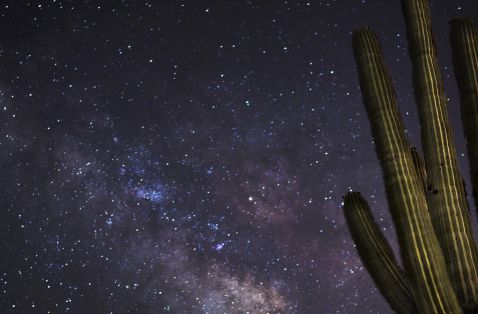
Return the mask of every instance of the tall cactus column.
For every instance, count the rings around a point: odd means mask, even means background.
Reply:
[[[456,79],[459,87],[461,104],[461,112],[467,144],[467,148],[472,182],[473,186],[473,194],[475,202],[475,206],[478,210],[478,31],[476,26],[472,20],[468,19],[454,19],[450,21],[450,40],[451,40]]]
[[[436,50],[432,35],[431,20],[428,2],[424,0],[402,0],[402,6],[406,22],[410,56],[412,63],[413,80],[421,126],[422,143],[424,151],[427,179],[428,193],[427,197],[432,220],[447,263],[448,272],[460,302],[465,309],[475,309],[478,303],[478,256],[471,230],[469,212],[462,179],[458,169],[457,160],[447,113],[447,101],[445,96],[443,82],[437,61]]]
[[[359,80],[365,105],[371,125],[376,145],[377,153],[383,170],[387,195],[400,243],[401,251],[405,266],[405,270],[413,281],[414,298],[421,313],[461,313],[462,311],[454,293],[447,274],[445,261],[431,222],[426,199],[413,159],[409,144],[405,135],[403,123],[399,114],[395,92],[390,78],[386,70],[378,39],[370,29],[366,28],[353,33],[353,47],[359,74]]]

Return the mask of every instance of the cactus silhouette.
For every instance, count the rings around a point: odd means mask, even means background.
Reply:
[[[379,290],[394,310],[399,313],[476,313],[478,309],[478,253],[471,230],[469,209],[463,180],[459,171],[452,133],[447,112],[447,103],[433,39],[429,6],[427,0],[401,0],[406,25],[409,51],[412,64],[413,84],[420,122],[423,156],[408,142],[399,112],[395,91],[390,76],[387,71],[377,36],[368,27],[353,32],[353,47],[364,104],[369,118],[377,154],[382,168],[388,202],[397,234],[404,270],[400,268],[390,247],[375,221],[365,199],[357,192],[349,192],[344,198],[344,214],[359,254]],[[456,77],[460,88],[461,109],[468,149],[475,202],[478,202],[478,32],[472,20],[453,19],[450,23],[451,29],[450,33]]]

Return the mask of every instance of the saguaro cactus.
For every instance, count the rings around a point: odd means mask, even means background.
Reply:
[[[380,290],[393,309],[400,313],[457,313],[478,311],[478,252],[471,231],[469,210],[462,178],[459,172],[447,110],[447,104],[432,35],[430,13],[427,0],[401,0],[406,23],[414,86],[420,120],[424,159],[408,142],[400,116],[394,89],[384,61],[377,36],[368,28],[358,30],[353,33],[353,46],[364,103],[369,117],[377,153],[383,172],[390,209],[397,232],[404,271],[400,269],[384,237],[379,230],[365,200],[355,192],[348,193],[344,198],[344,212],[351,233],[363,262]],[[457,78],[460,85],[463,117],[468,143],[469,155],[474,165],[472,170],[475,198],[478,185],[478,80],[478,33],[472,21],[455,19],[451,23],[451,34]]]

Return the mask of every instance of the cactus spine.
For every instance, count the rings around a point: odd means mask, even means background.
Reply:
[[[370,122],[377,152],[383,172],[390,209],[397,233],[406,277],[394,262],[393,254],[387,250],[388,244],[376,225],[366,202],[359,196],[349,193],[344,200],[345,216],[360,255],[377,286],[394,310],[400,313],[411,313],[414,309],[421,313],[449,313],[476,312],[478,308],[478,252],[471,232],[469,209],[462,177],[459,172],[447,110],[447,104],[433,40],[428,2],[424,0],[401,0],[406,23],[415,93],[421,125],[424,159],[407,141],[390,77],[386,70],[378,39],[370,29],[366,28],[353,32],[353,46],[363,99]],[[457,78],[460,85],[462,112],[467,138],[476,198],[478,181],[478,32],[471,21],[453,20],[451,34]],[[411,294],[415,307],[406,298]],[[363,242],[380,243],[376,245]]]

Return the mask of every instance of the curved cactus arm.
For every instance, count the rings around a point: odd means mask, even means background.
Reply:
[[[402,0],[402,6],[405,18],[411,60],[415,94],[417,102],[421,126],[421,132],[428,183],[430,190],[427,197],[431,218],[446,260],[448,272],[455,291],[460,302],[465,309],[474,309],[478,304],[478,254],[471,230],[470,217],[462,180],[459,170],[447,110],[447,101],[445,96],[443,82],[437,60],[436,48],[433,39],[430,12],[427,0]]]
[[[415,147],[411,147],[412,158],[414,166],[418,176],[418,177],[426,196],[427,192],[427,178],[425,164],[422,156],[419,151]]]
[[[395,94],[390,77],[386,70],[380,46],[376,36],[370,29],[366,28],[353,33],[353,47],[359,75],[359,81],[365,105],[371,125],[378,157],[382,167],[388,200],[399,240],[406,273],[413,281],[415,296],[415,300],[420,311],[424,313],[462,313],[461,309],[446,272],[446,264],[431,222],[425,195],[414,167],[409,144],[405,136],[403,123],[400,117]]]
[[[478,30],[474,22],[470,19],[454,19],[450,21],[450,39],[452,47],[454,65],[456,78],[459,87],[461,103],[461,112],[467,144],[467,148],[475,203],[475,206],[478,210]]]
[[[358,252],[365,267],[370,274],[380,292],[388,302],[394,311],[398,313],[418,313],[411,289],[403,272],[396,261],[395,257],[391,248],[376,222],[367,203],[360,193],[356,192],[350,192],[344,198],[344,214],[350,231]]]

